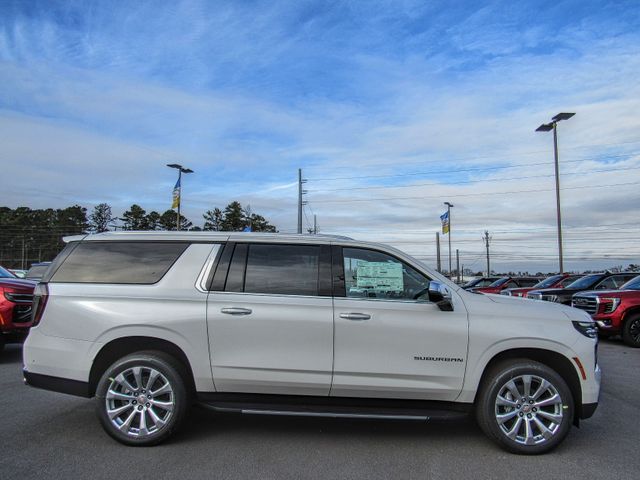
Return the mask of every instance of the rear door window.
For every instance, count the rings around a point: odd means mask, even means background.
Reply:
[[[78,244],[51,277],[51,282],[68,283],[138,284],[152,284],[158,282],[186,249],[189,244],[182,242],[104,242],[91,241]]]
[[[244,282],[244,293],[250,293],[315,296],[319,295],[319,281],[321,246],[313,245],[259,244],[248,244],[248,253],[246,257],[246,266]],[[226,283],[229,285],[229,278]]]

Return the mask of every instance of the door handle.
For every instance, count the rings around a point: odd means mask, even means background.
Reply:
[[[248,315],[252,313],[252,310],[247,308],[235,307],[226,307],[221,309],[221,313],[233,315]]]
[[[371,317],[371,315],[362,313],[341,313],[339,316],[344,319],[359,321],[365,320],[369,320]]]

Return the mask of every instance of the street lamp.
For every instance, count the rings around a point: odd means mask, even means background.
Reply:
[[[177,221],[176,230],[179,231],[180,229],[180,221],[181,199],[181,179],[182,173],[188,174],[189,173],[193,173],[193,169],[185,168],[181,165],[177,164],[167,164],[167,166],[171,168],[178,169],[179,173],[178,180],[174,188],[173,197],[173,201],[172,208],[177,208]]]
[[[563,262],[563,254],[562,231],[560,195],[559,170],[559,161],[557,135],[557,123],[564,120],[568,120],[576,114],[574,113],[559,113],[553,117],[551,122],[539,126],[536,130],[538,132],[548,132],[553,130],[554,142],[555,175],[556,185],[557,222],[557,231],[559,255],[559,273],[564,273]]]
[[[452,278],[452,267],[451,244],[451,215],[450,210],[455,206],[449,202],[444,202],[445,205],[447,205],[448,230],[448,245],[449,267],[449,278]]]

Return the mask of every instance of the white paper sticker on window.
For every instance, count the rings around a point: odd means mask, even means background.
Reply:
[[[380,262],[370,262],[359,260],[357,267],[357,287],[379,292],[402,292],[404,288],[403,283],[403,273],[402,264],[398,263]]]

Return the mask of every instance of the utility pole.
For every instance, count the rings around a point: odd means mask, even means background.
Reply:
[[[316,234],[318,233],[317,222],[317,218],[316,214],[314,214],[314,218],[313,233]]]
[[[25,238],[23,234],[22,239],[22,252],[21,269],[24,270],[25,268]]]
[[[302,169],[298,169],[298,218],[297,233],[302,235],[302,225],[303,207],[307,202],[303,200],[303,195],[307,193],[307,191],[303,189],[303,184],[307,182],[307,180],[302,178]]]
[[[437,256],[436,254],[437,260],[437,266],[436,270],[440,273],[441,273],[441,261],[440,240],[440,232],[436,232],[436,242]]]
[[[449,232],[445,232],[448,234],[449,266],[449,278],[453,277],[452,276],[452,265],[451,242],[451,208],[455,206],[449,202],[443,202],[447,207],[448,231]]]
[[[486,250],[487,274],[487,276],[491,276],[490,263],[490,254],[489,247],[491,239],[491,238],[488,231],[485,231],[485,235],[482,237],[484,244],[485,242]]]
[[[459,253],[459,249],[456,249],[456,272],[457,282],[459,285],[460,281],[460,272]]]

